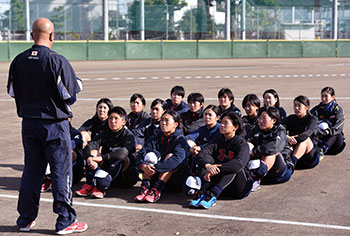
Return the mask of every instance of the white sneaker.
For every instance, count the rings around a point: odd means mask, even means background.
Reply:
[[[260,180],[255,180],[253,183],[251,191],[254,192],[258,191],[260,188]]]
[[[34,227],[36,225],[36,221],[35,220],[31,222],[26,226],[25,227],[21,227],[20,226],[19,231],[24,232],[29,232],[33,226]]]

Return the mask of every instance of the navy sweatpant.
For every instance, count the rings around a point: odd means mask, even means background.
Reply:
[[[50,163],[52,184],[52,192],[54,200],[53,207],[54,212],[58,214],[56,225],[56,231],[60,231],[74,222],[76,217],[76,213],[72,206],[72,192],[71,188],[72,182],[72,167],[71,144],[69,126],[68,120],[58,121],[50,120],[28,119],[23,119],[22,124],[22,139],[24,150],[24,168],[21,181],[18,205],[18,211],[20,215],[17,221],[17,225],[21,227],[25,226],[35,219],[38,215],[41,185],[43,180],[47,164]]]

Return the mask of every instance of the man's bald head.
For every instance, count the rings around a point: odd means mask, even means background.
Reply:
[[[51,47],[53,40],[53,36],[54,28],[53,24],[49,19],[45,18],[40,18],[36,20],[35,20],[32,26],[32,34],[31,32],[32,37],[34,40],[35,44],[38,44],[47,46]]]

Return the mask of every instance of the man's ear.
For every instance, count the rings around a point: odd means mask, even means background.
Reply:
[[[54,40],[54,32],[50,32],[52,33],[49,33],[49,40],[52,41]]]

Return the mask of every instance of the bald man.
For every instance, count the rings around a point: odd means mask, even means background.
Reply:
[[[53,209],[58,215],[55,230],[57,234],[67,234],[86,231],[87,223],[77,223],[76,218],[76,213],[72,206],[72,164],[70,131],[68,118],[72,117],[70,106],[75,102],[76,96],[81,90],[79,80],[67,59],[51,50],[54,39],[54,27],[51,21],[45,18],[39,18],[33,23],[31,35],[35,44],[29,49],[17,55],[11,63],[7,87],[9,95],[15,98],[18,116],[22,118],[22,141],[24,149],[24,168],[21,181],[18,204],[17,208],[20,215],[16,222],[20,231],[30,231],[35,224],[38,213],[41,187],[47,164],[50,164],[52,181]]]

